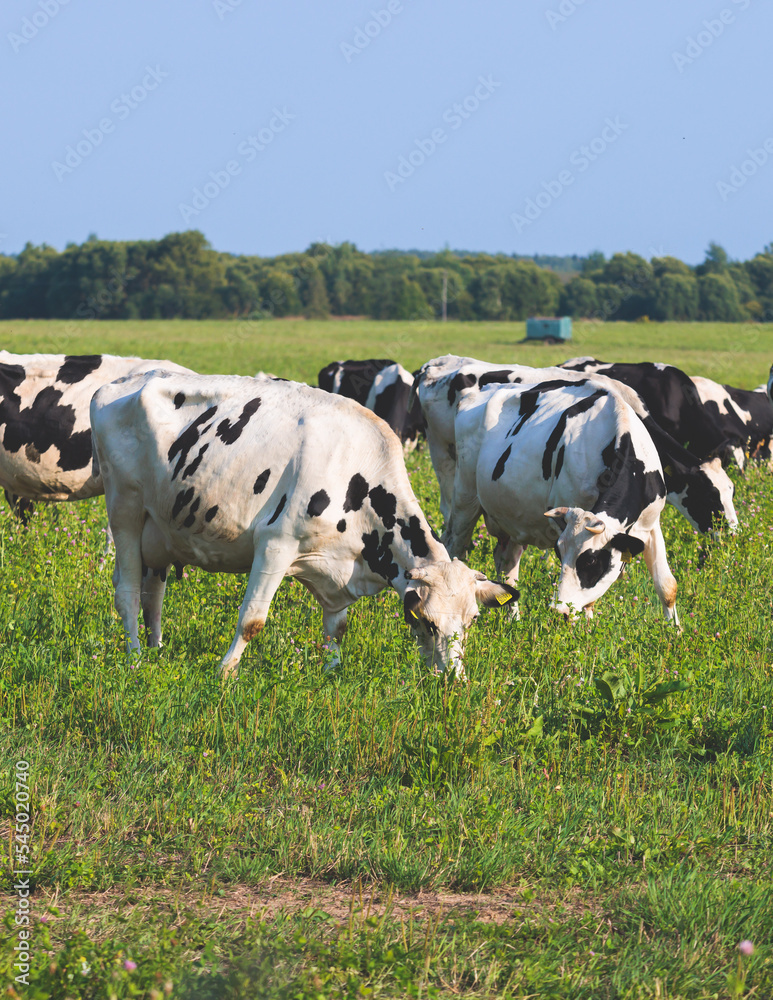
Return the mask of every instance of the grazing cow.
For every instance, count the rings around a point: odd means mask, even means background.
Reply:
[[[723,431],[728,439],[734,442],[732,449],[733,458],[740,469],[744,468],[746,457],[756,461],[771,460],[771,436],[773,432],[773,409],[765,385],[753,391],[717,383],[707,378],[693,375],[692,379],[702,404]]]
[[[318,384],[321,389],[354,399],[384,419],[400,438],[407,453],[416,447],[423,424],[420,407],[417,401],[412,401],[413,376],[397,362],[381,359],[360,361],[352,360],[333,362],[318,373]]]
[[[293,382],[232,376],[173,375],[162,372],[129,377],[100,388],[91,405],[96,471],[104,478],[107,509],[116,549],[115,601],[132,649],[138,648],[138,609],[141,602],[150,645],[160,644],[162,602],[168,565],[192,564],[213,572],[249,572],[235,638],[220,664],[224,676],[234,673],[247,642],[264,627],[274,594],[285,576],[297,577],[322,605],[324,630],[334,656],[346,626],[347,608],[361,596],[376,594],[390,583],[403,599],[404,615],[430,664],[461,674],[465,632],[477,613],[477,602],[498,608],[518,595],[450,557],[430,528],[411,490],[399,443],[381,420],[354,402]]]
[[[657,424],[680,444],[703,462],[719,457],[725,465],[734,457],[734,448],[740,444],[737,436],[727,433],[728,428],[716,419],[716,411],[704,407],[692,379],[681,370],[671,365],[650,362],[630,363],[609,363],[588,357],[567,360],[559,367],[582,373],[603,374],[627,385],[636,392]]]
[[[569,384],[581,382],[590,376],[555,367],[538,369],[515,365],[494,365],[474,359],[447,355],[427,362],[420,370],[414,384],[422,408],[431,458],[440,486],[440,508],[446,519],[449,512],[456,458],[454,420],[456,403],[461,390],[474,385],[481,387],[507,383],[536,383],[548,380]],[[733,503],[733,485],[717,458],[702,463],[676,441],[656,423],[636,393],[624,384],[600,375],[593,380],[602,380],[634,409],[652,438],[661,459],[668,493],[667,501],[677,508],[695,529],[705,533],[711,530],[714,518],[724,518],[734,531],[737,527],[737,518]]]
[[[18,355],[0,350],[0,483],[12,508],[25,523],[33,509],[33,501],[70,501],[101,495],[103,491],[101,480],[92,477],[92,451],[89,404],[98,386],[130,373],[162,368],[178,372],[190,371],[172,362],[106,355],[69,356],[44,354]]]
[[[541,384],[510,384],[482,391],[472,387],[462,391],[455,418],[456,466],[451,508],[444,538],[451,555],[464,555],[481,512],[489,532],[498,539],[497,551],[509,584],[517,583],[520,558],[527,544],[546,549],[556,546],[562,564],[554,608],[565,614],[583,609],[590,616],[593,605],[619,576],[624,562],[642,551],[666,616],[679,626],[675,607],[676,583],[668,566],[659,517],[665,503],[666,489],[656,448],[638,416],[604,380],[587,379],[574,384],[551,380]]]
[[[769,377],[767,385],[767,390],[768,396],[773,405],[773,366],[771,366]]]

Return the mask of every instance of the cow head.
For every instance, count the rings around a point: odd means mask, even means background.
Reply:
[[[673,473],[670,478],[668,499],[702,534],[711,531],[714,519],[724,519],[734,534],[738,528],[738,521],[733,502],[734,484],[723,468],[719,458],[715,458],[710,461],[704,462],[697,468],[688,469],[673,462],[666,467],[666,471]]]
[[[452,668],[458,678],[464,677],[463,656],[467,630],[478,614],[478,604],[495,608],[502,607],[517,599],[519,593],[509,585],[492,582],[482,573],[472,570],[457,558],[452,561],[440,561],[407,571],[406,578],[410,583],[404,597],[404,618],[413,630],[427,664],[443,672]]]
[[[644,543],[638,538],[620,531],[615,522],[603,514],[595,514],[578,507],[559,507],[546,512],[545,516],[553,519],[561,533],[557,541],[557,548],[562,563],[557,594],[552,607],[569,617],[583,608],[587,613],[597,599],[602,596],[620,574],[624,562],[643,551]]]

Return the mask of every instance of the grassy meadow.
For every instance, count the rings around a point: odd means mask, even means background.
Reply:
[[[564,625],[547,608],[558,571],[554,557],[530,550],[521,564],[522,621],[485,610],[469,636],[466,683],[428,675],[392,590],[353,606],[339,670],[325,671],[320,611],[299,583],[284,581],[265,630],[244,654],[238,681],[222,687],[215,667],[231,641],[245,579],[193,570],[169,582],[164,609],[164,646],[129,662],[112,602],[111,557],[106,556],[103,500],[39,508],[26,531],[0,506],[0,870],[5,918],[0,946],[3,995],[37,998],[383,997],[656,998],[773,997],[773,660],[772,635],[773,478],[766,468],[733,475],[741,531],[713,542],[699,536],[669,507],[663,516],[669,561],[677,580],[682,634],[665,625],[645,565],[638,558],[598,604],[594,620]],[[689,372],[750,388],[765,380],[773,357],[773,326],[717,324],[577,324],[571,345],[523,345],[524,324],[255,321],[77,323],[30,321],[0,323],[2,347],[14,352],[121,353],[171,359],[203,372],[272,373],[312,381],[323,364],[342,357],[394,357],[410,368],[442,352],[544,365],[587,353],[608,360],[670,360]],[[30,762],[32,894],[30,986],[15,983],[14,796],[18,760]],[[425,447],[407,461],[414,490],[434,528],[441,530],[437,487]],[[491,543],[481,527],[469,563],[494,575]],[[753,955],[738,952],[741,940],[754,942]]]

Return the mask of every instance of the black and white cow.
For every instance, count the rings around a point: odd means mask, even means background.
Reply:
[[[319,372],[318,383],[321,389],[354,399],[374,412],[388,423],[402,441],[406,452],[412,451],[416,446],[423,424],[420,407],[417,401],[412,401],[413,375],[398,363],[387,359],[372,360],[350,360],[333,362]]]
[[[769,377],[767,385],[767,389],[768,397],[773,405],[773,366],[771,366]]]
[[[582,373],[602,374],[628,385],[640,398],[657,424],[681,445],[703,462],[719,457],[725,465],[735,456],[735,449],[743,445],[727,424],[718,420],[717,410],[705,407],[692,380],[686,373],[672,365],[648,362],[630,363],[609,363],[588,357],[567,360],[559,367]]]
[[[94,392],[103,384],[130,373],[160,368],[181,372],[190,371],[172,362],[106,355],[69,356],[46,354],[19,355],[0,350],[0,481],[10,505],[25,522],[32,510],[34,501],[70,501],[101,495],[103,490],[101,481],[92,477],[92,451],[89,406]]]
[[[456,403],[463,389],[476,385],[481,388],[507,383],[525,384],[549,381],[571,384],[581,382],[590,376],[560,368],[533,368],[521,365],[495,365],[475,359],[447,355],[427,362],[419,371],[414,386],[422,407],[431,459],[440,485],[440,506],[443,517],[448,518],[455,469],[456,452],[454,423]],[[606,380],[608,388],[618,394],[639,416],[657,448],[666,481],[667,501],[677,508],[695,529],[705,533],[711,530],[715,519],[722,517],[734,531],[738,523],[733,503],[733,483],[722,468],[719,459],[701,462],[676,441],[656,423],[636,393],[624,384],[600,375],[593,378]]]
[[[691,380],[695,386],[702,405],[711,414],[713,419],[722,429],[727,439],[733,442],[732,455],[739,468],[744,468],[746,458],[755,461],[769,461],[771,457],[771,437],[773,433],[773,407],[764,385],[753,391],[718,383],[702,376],[692,376]]]
[[[679,626],[675,607],[676,583],[668,565],[659,518],[665,503],[666,489],[657,450],[637,414],[609,386],[608,380],[587,379],[574,384],[553,380],[540,384],[508,384],[482,391],[474,387],[463,390],[455,418],[456,465],[452,501],[444,539],[451,555],[464,555],[479,517],[483,513],[489,532],[498,539],[496,559],[509,584],[517,583],[520,558],[526,546],[557,549],[562,565],[554,607],[565,615],[583,609],[590,615],[594,604],[620,575],[624,562],[642,551],[667,618]]]
[[[233,674],[247,642],[264,627],[273,597],[285,575],[299,579],[322,605],[324,630],[334,655],[345,630],[347,608],[361,596],[376,594],[390,584],[403,599],[405,620],[412,626],[428,662],[461,675],[465,632],[477,613],[477,602],[498,608],[518,595],[450,557],[431,530],[411,490],[398,440],[378,418],[354,402],[293,382],[232,376],[174,375],[162,372],[128,377],[97,390],[91,408],[96,474],[103,476],[109,520],[116,546],[115,601],[132,649],[138,647],[138,613],[141,602],[150,645],[160,644],[161,608],[168,565],[189,563],[213,572],[246,572],[250,574],[235,637],[220,666],[224,675]]]

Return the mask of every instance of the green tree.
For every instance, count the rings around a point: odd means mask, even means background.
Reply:
[[[699,300],[699,319],[706,321],[718,321],[733,322],[742,320],[744,316],[741,306],[736,286],[728,274],[707,273],[698,278]]]
[[[596,284],[592,281],[582,277],[570,279],[562,290],[559,310],[562,315],[569,315],[575,317],[590,317],[598,310],[598,289]]]
[[[727,269],[729,262],[728,254],[722,246],[712,241],[709,243],[703,263],[696,268],[696,273],[700,276],[708,274],[721,274]]]
[[[605,264],[598,283],[606,285],[616,285],[619,290],[619,304],[614,314],[614,319],[625,320],[636,319],[644,315],[649,315],[652,305],[652,297],[654,275],[652,265],[637,253],[617,253]]]
[[[330,305],[322,272],[319,268],[314,268],[311,272],[306,283],[303,308],[304,316],[309,319],[327,319],[330,314]]]
[[[681,275],[687,277],[694,276],[693,268],[673,256],[666,256],[660,258],[654,257],[651,261],[654,277],[659,278],[666,274],[672,274]]]
[[[695,321],[698,317],[699,309],[698,281],[692,274],[686,275],[678,273],[666,272],[655,280],[652,298],[652,318],[659,320]]]

